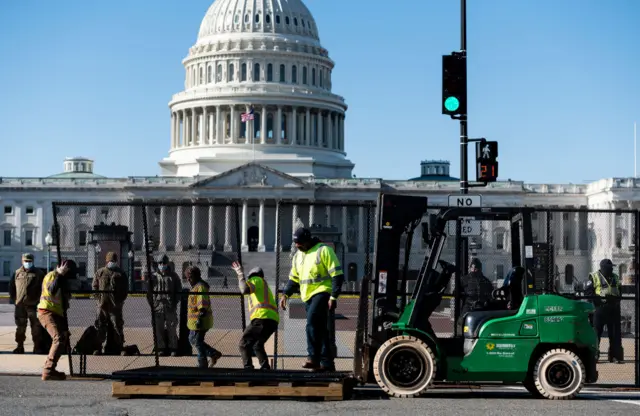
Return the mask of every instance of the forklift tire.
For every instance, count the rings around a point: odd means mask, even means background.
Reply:
[[[373,370],[376,381],[381,388],[392,397],[405,398],[417,397],[425,393],[433,383],[436,372],[436,360],[431,348],[424,341],[412,336],[397,336],[388,340],[380,346],[375,356],[373,364]]]
[[[533,370],[533,380],[536,388],[543,397],[552,400],[566,400],[574,398],[581,390],[585,386],[586,370],[582,361],[576,354],[569,350],[561,348],[557,348],[546,352],[538,359]]]

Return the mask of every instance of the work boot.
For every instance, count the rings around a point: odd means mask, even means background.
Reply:
[[[169,351],[165,349],[164,349],[160,351],[159,356],[161,356],[166,357],[170,355]]]
[[[215,366],[218,361],[222,356],[221,352],[217,351],[216,351],[210,356],[211,360],[210,365],[211,368]]]
[[[13,351],[14,354],[24,354],[25,352],[23,344],[19,343],[15,349]]]
[[[174,352],[173,350],[170,354],[171,357],[176,357],[178,356],[178,352],[174,350]]]
[[[307,360],[303,365],[302,367],[306,369],[310,369],[315,370],[319,369],[319,364],[315,362],[310,359],[307,359]]]
[[[320,366],[320,371],[327,372],[334,372],[336,371],[335,366],[334,364],[324,365],[324,364]]]
[[[43,372],[42,376],[42,380],[44,381],[53,380],[59,381],[66,380],[66,376],[64,372],[60,372],[54,369],[53,369]]]

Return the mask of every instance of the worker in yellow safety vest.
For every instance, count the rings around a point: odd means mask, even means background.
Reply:
[[[293,240],[298,250],[292,258],[292,264],[288,283],[284,290],[284,295],[279,302],[282,309],[286,311],[287,299],[298,290],[302,300],[305,304],[307,319],[306,329],[308,358],[302,368],[324,371],[335,371],[334,361],[337,354],[335,340],[335,311],[344,280],[342,267],[333,248],[323,243],[318,239],[312,236],[310,230],[305,228],[300,228],[293,234]]]
[[[599,270],[590,274],[585,286],[585,294],[588,296],[597,296],[594,301],[595,311],[593,320],[593,324],[597,334],[599,344],[605,325],[607,328],[609,341],[608,360],[614,363],[622,363],[624,359],[624,354],[622,345],[621,322],[621,282],[619,276],[613,272],[614,265],[610,259],[603,259],[600,263]]]
[[[279,316],[274,296],[265,279],[264,272],[260,267],[255,267],[249,271],[245,280],[243,268],[238,262],[234,262],[232,266],[238,277],[238,283],[240,292],[245,295],[249,295],[250,323],[245,330],[239,344],[239,349],[245,369],[254,369],[251,351],[255,352],[261,370],[267,370],[271,368],[268,360],[268,356],[265,350],[265,344],[276,330],[279,323]]]
[[[222,355],[219,351],[209,345],[205,341],[206,333],[213,328],[213,318],[209,293],[209,285],[201,277],[201,272],[199,268],[194,266],[190,266],[185,270],[185,275],[192,288],[189,294],[187,305],[187,327],[190,331],[189,336],[189,340],[191,344],[197,351],[198,366],[203,369],[208,367],[208,358],[212,359],[209,366],[213,367]]]
[[[68,327],[65,312],[69,306],[69,293],[68,280],[76,277],[77,269],[76,263],[71,260],[66,260],[55,270],[48,273],[43,279],[40,301],[37,306],[38,310],[38,320],[52,338],[52,343],[42,373],[42,380],[63,380],[67,377],[64,372],[60,372],[56,370],[57,364],[63,352],[66,350],[69,337]]]

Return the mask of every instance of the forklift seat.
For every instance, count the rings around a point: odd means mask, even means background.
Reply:
[[[463,332],[464,338],[477,338],[480,330],[483,324],[492,319],[506,317],[515,315],[518,311],[516,310],[490,310],[488,311],[476,311],[465,313],[464,322],[464,330]]]

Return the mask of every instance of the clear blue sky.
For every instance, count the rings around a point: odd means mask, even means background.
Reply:
[[[107,176],[158,175],[158,161],[168,153],[170,132],[169,99],[184,86],[184,69],[180,63],[195,40],[201,20],[213,0],[163,0],[59,1],[16,0],[4,2],[0,16],[0,176],[47,176],[61,171],[63,157],[81,155],[96,159],[96,172]],[[633,121],[640,121],[640,0],[468,0],[469,135],[500,141],[500,178],[539,183],[581,183],[606,177],[633,176]],[[459,173],[459,123],[441,114],[441,56],[460,48],[459,0],[305,0],[319,25],[321,40],[336,63],[333,76],[334,92],[345,97],[349,105],[346,123],[346,150],[358,177],[407,178],[419,175],[419,162],[424,159],[450,159],[454,177]]]

